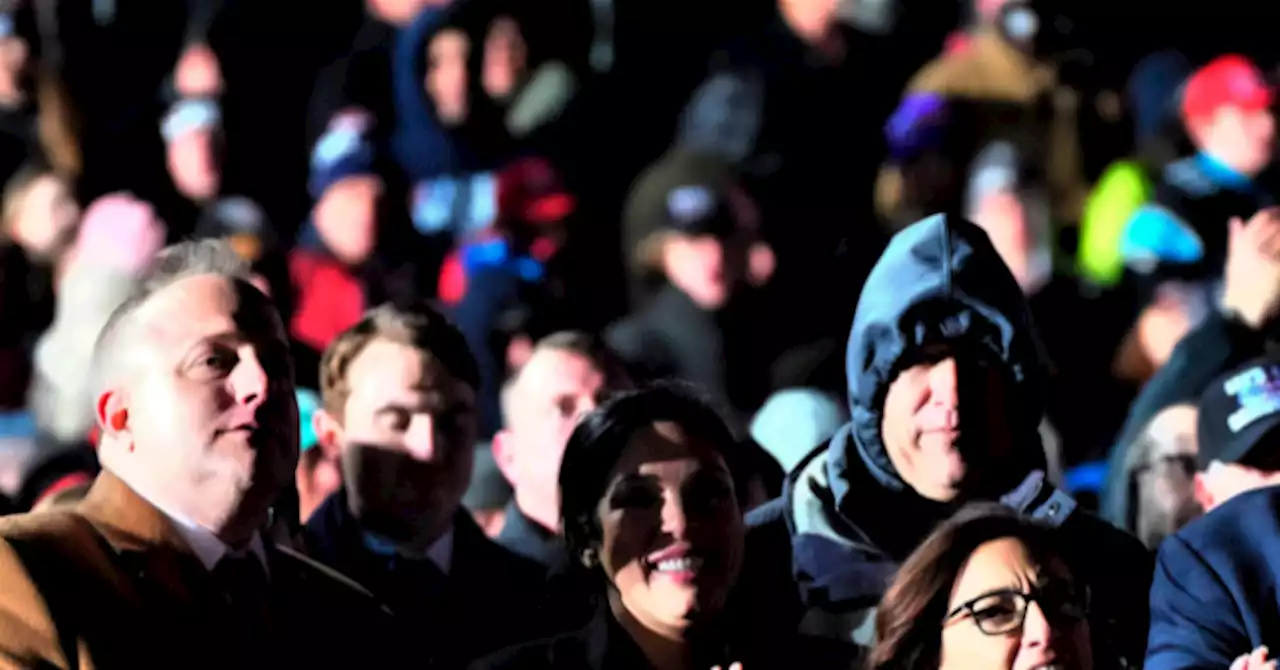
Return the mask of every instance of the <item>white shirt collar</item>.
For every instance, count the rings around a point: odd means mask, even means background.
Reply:
[[[254,533],[247,547],[238,550],[234,550],[223,542],[212,532],[196,524],[184,520],[180,517],[169,515],[170,520],[174,522],[176,528],[207,570],[212,571],[223,558],[229,554],[234,557],[241,557],[251,554],[257,558],[269,576],[269,566],[266,555],[264,542],[259,534]]]
[[[144,496],[147,500],[169,519],[192,551],[207,570],[212,571],[227,553],[237,558],[251,553],[258,558],[269,577],[269,564],[265,550],[265,545],[260,534],[254,533],[247,547],[234,551],[212,532],[188,519],[183,515],[175,513]]]

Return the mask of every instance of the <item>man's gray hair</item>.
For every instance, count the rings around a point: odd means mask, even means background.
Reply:
[[[182,242],[166,247],[157,253],[146,270],[123,301],[111,314],[98,335],[94,350],[94,364],[99,389],[108,381],[105,362],[111,358],[117,336],[128,318],[157,293],[186,278],[203,275],[213,275],[249,282],[252,276],[250,264],[238,254],[226,240],[209,238]]]

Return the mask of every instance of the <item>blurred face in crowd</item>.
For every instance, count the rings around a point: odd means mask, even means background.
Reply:
[[[1040,566],[1020,540],[1003,538],[982,544],[968,559],[954,583],[948,605],[949,615],[943,625],[940,670],[1032,670],[1042,668],[1061,668],[1065,670],[1091,670],[1093,666],[1088,625],[1085,619],[1087,600],[1083,587],[1076,584],[1059,560]]]
[[[1043,284],[1052,268],[1051,263],[1045,262],[1041,268],[1036,265],[1037,260],[1049,261],[1048,257],[1036,255],[1044,251],[1042,241],[1037,233],[1048,227],[1049,211],[1043,200],[1030,195],[1025,195],[1013,190],[999,190],[985,195],[971,213],[970,219],[988,234],[993,245],[1026,294],[1031,294]]]
[[[1214,461],[1202,472],[1195,475],[1195,495],[1203,509],[1208,512],[1240,494],[1280,483],[1280,446],[1275,435],[1270,435],[1261,443],[1251,449],[1244,462],[1228,463]]]
[[[27,189],[8,231],[9,237],[33,257],[41,259],[54,259],[74,239],[75,229],[80,217],[80,210],[64,180],[52,174],[46,174],[36,178]]]
[[[708,310],[716,310],[727,304],[737,283],[740,279],[747,261],[747,251],[742,240],[735,238],[725,238],[711,234],[693,235],[670,233],[663,246],[663,259],[665,273],[669,282],[691,298],[696,305]]]
[[[376,16],[389,23],[400,25],[408,24],[426,7],[447,5],[449,0],[365,0],[367,8]]]
[[[0,96],[20,94],[22,74],[26,69],[29,57],[29,48],[26,40],[13,36],[0,39]]]
[[[339,446],[350,509],[368,530],[405,546],[423,550],[449,530],[471,477],[476,436],[475,393],[471,387],[452,376],[437,360],[414,347],[381,337],[370,342],[352,361],[346,376],[350,391],[340,423],[321,411],[320,442]]]
[[[288,345],[278,315],[266,297],[247,283],[208,274],[183,278],[156,293],[120,325],[113,364],[119,370],[97,402],[98,416],[104,435],[100,449],[104,465],[154,503],[220,535],[226,543],[239,546],[266,523],[271,504],[293,476],[298,457],[298,415]]]
[[[218,95],[223,87],[221,69],[216,55],[207,44],[197,43],[188,46],[180,57],[174,71],[174,86],[178,93],[185,97],[209,97]]]
[[[318,233],[326,248],[339,260],[351,266],[359,265],[369,259],[377,244],[377,226],[379,202],[383,192],[383,184],[377,177],[364,175],[345,178],[331,185],[317,202],[313,211],[313,219]]]
[[[468,89],[468,65],[470,42],[465,33],[457,29],[445,29],[431,39],[427,49],[427,62],[425,88],[434,105],[439,120],[447,126],[456,126],[464,122],[469,112]]]
[[[221,172],[217,156],[217,138],[213,129],[206,128],[187,132],[172,140],[167,147],[167,162],[170,175],[179,192],[190,200],[197,202],[204,202],[216,197],[221,186]]]
[[[1012,0],[975,0],[973,4],[977,20],[980,25],[985,25],[989,26],[995,24],[998,20],[1001,9],[1012,2]]]
[[[1004,417],[1004,385],[997,369],[938,346],[922,352],[917,362],[902,369],[889,387],[883,406],[881,434],[886,451],[899,476],[922,497],[941,502],[957,501],[985,492],[1000,470],[1001,461],[1013,455],[1012,435]]]
[[[1236,171],[1247,176],[1255,176],[1263,171],[1271,162],[1275,137],[1275,120],[1271,110],[1228,105],[1222,107],[1206,118],[1191,120],[1188,125],[1192,137],[1198,146],[1204,149]]]
[[[1169,360],[1176,346],[1191,329],[1197,325],[1210,308],[1201,292],[1175,282],[1166,282],[1157,289],[1156,297],[1140,314],[1135,329],[1135,335],[1145,357],[1157,368]]]
[[[609,477],[610,483],[598,508],[601,531],[600,563],[612,586],[609,596],[615,613],[667,638],[679,639],[692,622],[719,614],[741,569],[744,531],[729,469],[713,446],[686,434],[678,425],[663,421],[635,433]]]
[[[1196,435],[1198,410],[1193,404],[1179,404],[1164,409],[1152,419],[1141,439],[1141,461],[1134,469],[1138,492],[1135,530],[1138,537],[1151,548],[1158,546],[1158,542],[1201,513],[1201,509],[1195,498],[1194,476],[1198,444]]]
[[[482,83],[486,93],[492,98],[502,100],[510,97],[524,74],[526,66],[526,45],[518,23],[510,16],[503,15],[495,19],[491,25],[484,47]]]
[[[580,418],[594,409],[605,390],[605,376],[590,359],[576,352],[564,350],[542,350],[535,353],[521,369],[511,391],[509,413],[506,427],[495,436],[494,445],[495,458],[515,491],[517,503],[525,514],[549,529],[556,529],[559,517],[558,475],[563,454],[569,437]]]
[[[828,36],[835,24],[840,0],[780,0],[779,5],[784,19],[798,35],[807,41],[817,41]]]

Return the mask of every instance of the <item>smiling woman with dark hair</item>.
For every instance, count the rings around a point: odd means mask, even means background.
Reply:
[[[602,601],[595,617],[583,631],[509,650],[478,664],[474,668],[653,668],[657,670],[728,668],[735,662],[749,668],[796,667],[853,667],[846,663],[822,663],[809,640],[747,638],[740,614],[728,604],[743,563],[744,527],[731,467],[738,446],[722,418],[690,386],[666,384],[614,397],[584,418],[569,439],[560,473],[562,528],[569,553],[590,576],[595,593]]]

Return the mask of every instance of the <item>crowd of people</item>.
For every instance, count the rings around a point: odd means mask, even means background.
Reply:
[[[1098,12],[1044,1],[716,0],[678,9],[663,0],[329,0],[304,7],[274,0],[0,0],[0,669],[327,667],[944,670],[1275,669],[1268,645],[1280,630],[1280,276],[1276,114],[1268,49],[1243,38],[1230,50],[1188,41],[1186,29],[1123,49],[1106,46]]]

